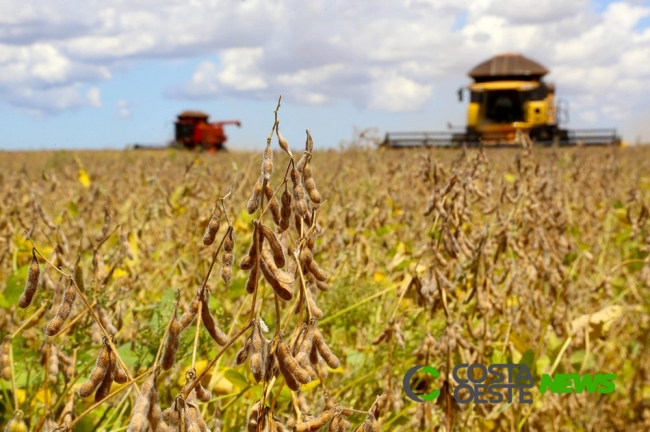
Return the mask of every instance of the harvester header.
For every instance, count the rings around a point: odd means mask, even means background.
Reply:
[[[469,103],[467,107],[467,123],[463,132],[415,132],[387,133],[383,144],[393,147],[411,147],[428,146],[447,147],[467,145],[510,146],[521,144],[522,136],[527,135],[538,145],[618,145],[622,142],[614,129],[605,129],[567,130],[560,128],[560,117],[568,118],[568,111],[555,97],[555,86],[544,81],[543,77],[549,73],[548,69],[537,62],[518,54],[506,53],[496,56],[474,67],[468,74],[473,81],[470,85],[458,90],[459,101],[463,101],[463,94],[467,91],[469,95]]]

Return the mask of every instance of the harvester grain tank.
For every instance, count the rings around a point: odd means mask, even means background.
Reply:
[[[459,101],[462,101],[464,92],[469,91],[469,103],[467,107],[467,122],[463,132],[415,132],[387,133],[383,144],[393,147],[437,146],[441,147],[462,146],[476,146],[482,144],[488,146],[511,146],[521,144],[524,135],[529,137],[538,145],[620,145],[621,141],[614,129],[596,129],[568,130],[560,128],[560,117],[568,118],[568,110],[557,101],[555,95],[555,86],[542,78],[549,73],[548,69],[537,62],[518,54],[506,53],[496,56],[476,66],[468,74],[473,81],[469,86],[458,90]]]

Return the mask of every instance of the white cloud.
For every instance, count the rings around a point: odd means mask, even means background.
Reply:
[[[93,87],[89,89],[87,93],[87,97],[89,102],[92,107],[98,108],[102,106],[100,89],[96,87]]]
[[[262,59],[263,51],[260,46],[255,48],[242,48],[226,50],[221,53],[221,60],[224,65],[218,73],[218,81],[225,87],[230,88],[236,91],[252,91],[266,89],[268,86],[264,77],[257,67],[258,62]]]
[[[570,16],[584,12],[589,6],[590,0],[547,0],[543,1],[535,0],[493,0],[486,4],[487,8],[492,14],[506,18],[509,22],[515,25],[528,24],[530,23],[537,24],[560,21],[565,19]]]
[[[584,111],[580,113],[580,119],[585,123],[590,124],[592,125],[596,123],[598,119],[598,115],[595,111],[591,110],[587,110],[589,111]]]
[[[108,68],[104,66],[79,63],[74,62],[55,47],[49,44],[39,42],[28,46],[17,46],[0,44],[0,85],[20,85],[44,87],[68,84],[75,81],[83,82],[97,80],[109,79],[111,74]]]
[[[107,67],[100,65],[93,65],[74,62],[50,44],[40,42],[25,46],[17,46],[0,44],[0,99],[31,114],[43,114],[88,106],[95,107],[101,106],[99,88],[90,88],[85,95],[81,92],[87,83],[109,79],[112,75]]]
[[[117,101],[115,105],[117,109],[117,115],[118,117],[123,119],[128,118],[131,116],[132,111],[132,107],[133,105],[131,101],[124,99],[122,99]]]
[[[371,89],[371,97],[367,107],[374,109],[398,112],[403,111],[411,111],[422,108],[424,104],[428,101],[432,93],[433,85],[423,85],[396,72],[390,72],[381,76],[373,80],[373,85]]]
[[[392,111],[417,111],[432,99],[435,80],[465,75],[471,67],[499,52],[508,51],[520,52],[545,64],[553,72],[549,78],[557,83],[559,96],[572,101],[571,106],[577,109],[572,117],[586,123],[597,123],[599,119],[624,116],[644,104],[650,94],[650,42],[650,30],[639,30],[636,26],[640,19],[650,14],[650,9],[621,2],[611,4],[599,15],[587,0],[524,1],[473,1],[466,7],[465,26],[459,30],[453,29],[462,9],[457,2],[412,1],[408,2],[343,2],[312,2],[308,12],[291,2],[283,2],[277,7],[284,12],[275,32],[254,48],[222,51],[219,63],[198,66],[189,83],[176,88],[176,97],[215,97],[226,95],[254,98],[268,98],[281,93],[298,102],[317,105],[347,98],[362,108]],[[604,107],[623,106],[616,113]],[[291,22],[291,32],[283,25]]]
[[[271,31],[271,22],[277,19],[276,8],[260,0],[231,4],[216,0],[199,2],[136,0],[125,2],[120,0],[79,2],[71,0],[62,0],[54,2],[38,2],[37,6],[17,0],[5,0],[0,3],[0,100],[19,108],[38,113],[53,112],[83,106],[97,106],[97,99],[88,98],[79,92],[81,88],[110,79],[113,71],[126,61],[136,62],[143,59],[168,58],[190,58],[237,46],[253,46],[262,42]],[[40,91],[45,99],[56,93],[66,95],[60,103],[40,103],[37,95]]]
[[[638,27],[643,18],[650,16],[650,8],[634,2],[617,1],[600,10],[590,0],[471,0],[465,3],[454,0],[286,0],[271,2],[260,0],[233,1],[128,0],[39,2],[37,7],[18,0],[5,0],[0,3],[0,100],[20,108],[40,112],[53,112],[85,106],[102,106],[99,88],[125,61],[132,65],[144,59],[202,59],[190,76],[165,92],[168,96],[180,98],[217,98],[225,96],[259,99],[275,98],[280,93],[290,100],[309,105],[324,105],[347,99],[360,108],[390,111],[416,111],[426,106],[438,91],[437,83],[464,76],[470,68],[501,51],[517,51],[539,61],[553,71],[549,78],[557,84],[559,96],[571,100],[572,118],[597,125],[602,119],[620,118],[646,111],[650,91],[650,29]],[[122,117],[130,115],[130,104],[115,106]]]
[[[47,88],[43,89],[18,88],[12,89],[3,93],[3,97],[11,104],[28,114],[39,116],[50,113],[85,107],[96,107],[95,91],[94,93],[91,88],[86,95],[83,95],[81,85],[73,85],[71,86]]]

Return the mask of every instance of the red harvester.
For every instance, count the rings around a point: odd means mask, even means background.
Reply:
[[[233,124],[241,127],[241,122],[236,120],[213,122],[208,122],[209,115],[200,111],[184,111],[178,115],[178,119],[175,123],[175,144],[190,149],[198,148],[209,151],[221,150],[228,137],[224,134],[223,126]]]

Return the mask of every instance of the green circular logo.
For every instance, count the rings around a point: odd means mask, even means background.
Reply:
[[[430,401],[434,400],[438,397],[440,393],[439,389],[434,390],[428,394],[420,397],[414,393],[410,386],[410,380],[417,372],[421,371],[427,373],[434,378],[438,378],[440,374],[433,366],[416,365],[408,370],[404,376],[403,381],[403,386],[405,394],[412,400],[416,402]]]

